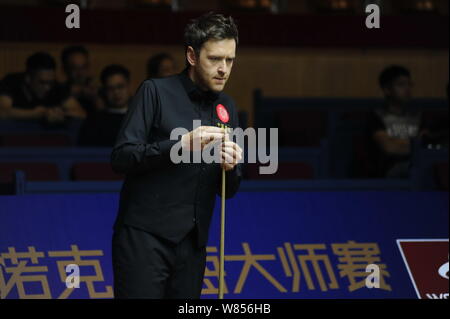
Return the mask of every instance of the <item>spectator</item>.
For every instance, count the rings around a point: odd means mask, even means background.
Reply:
[[[379,83],[385,97],[385,103],[383,107],[375,110],[370,114],[368,125],[369,139],[371,156],[374,160],[376,177],[401,178],[408,178],[409,176],[411,149],[411,140],[426,134],[426,129],[423,124],[421,112],[408,109],[408,103],[411,99],[412,83],[410,72],[405,68],[401,66],[390,66],[383,71],[379,78]]]
[[[175,74],[176,72],[175,62],[172,56],[166,53],[161,53],[151,57],[148,61],[147,68],[147,78],[160,78],[169,76]]]
[[[64,85],[69,94],[75,97],[85,110],[89,113],[91,113],[99,109],[103,106],[99,100],[98,95],[98,88],[94,84],[90,72],[90,66],[89,53],[85,47],[81,46],[71,46],[64,49],[61,55],[62,66],[67,79]]]
[[[129,101],[131,97],[130,84],[130,74],[128,70],[122,66],[118,65],[109,65],[101,72],[101,83],[102,81],[101,95],[105,101],[105,109],[96,113],[90,114],[80,130],[79,145],[88,146],[102,146],[106,147],[113,146],[117,135],[120,129],[121,123],[127,111]]]
[[[85,112],[75,99],[64,93],[64,90],[56,82],[56,64],[54,60],[48,53],[38,52],[29,57],[26,62],[26,72],[7,75],[3,81],[0,90],[0,118],[7,119],[30,120],[43,120],[47,123],[55,124],[64,122],[66,117],[85,118]]]

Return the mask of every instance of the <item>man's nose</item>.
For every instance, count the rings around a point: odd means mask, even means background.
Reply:
[[[219,74],[222,76],[224,76],[227,72],[227,65],[225,60],[223,60],[220,65],[218,69]]]

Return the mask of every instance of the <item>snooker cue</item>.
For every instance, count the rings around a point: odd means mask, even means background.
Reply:
[[[225,235],[225,175],[225,169],[222,169],[222,182],[221,205],[221,214],[220,237],[220,251],[219,256],[220,260],[219,267],[219,299],[223,299],[224,291],[224,257]]]
[[[218,298],[223,300],[224,292],[224,259],[225,237],[225,210],[226,180],[225,168],[222,168],[222,179],[221,202],[221,210],[220,233],[220,239],[219,262],[219,291]]]

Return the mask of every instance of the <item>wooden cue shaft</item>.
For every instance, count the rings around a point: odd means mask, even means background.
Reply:
[[[220,237],[220,246],[219,259],[220,257],[219,264],[219,299],[223,299],[224,293],[224,258],[225,236],[225,188],[226,182],[225,178],[226,174],[225,173],[225,169],[222,169],[222,180],[221,203],[221,214]]]

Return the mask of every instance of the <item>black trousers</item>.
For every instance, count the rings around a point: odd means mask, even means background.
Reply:
[[[114,282],[114,298],[121,298],[181,299],[200,299],[206,262],[206,247],[198,248],[196,244],[195,227],[180,243],[175,244],[145,231],[123,224],[113,235],[112,244],[112,251]]]

